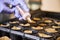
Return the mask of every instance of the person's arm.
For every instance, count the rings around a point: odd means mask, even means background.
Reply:
[[[4,7],[3,6],[2,2],[0,2],[0,13],[1,13]]]
[[[31,23],[35,21],[33,21],[31,20],[29,14],[30,13],[26,13],[18,6],[15,7],[17,8],[20,13],[21,11],[21,15],[23,15],[23,19],[24,19]],[[21,19],[21,18],[20,17],[20,19]]]
[[[20,0],[20,5],[21,7],[25,12],[29,12],[29,9],[25,1],[26,0]]]
[[[30,18],[30,14],[29,13],[24,11],[17,5],[16,7],[17,9],[23,17],[24,20],[26,20]]]
[[[26,19],[27,21],[28,16],[30,19],[31,16],[29,12],[29,8],[27,6],[25,2],[25,0],[20,0],[19,4],[15,7],[20,11],[20,13],[25,21]]]
[[[8,0],[3,2],[5,2],[12,5],[12,6],[16,6],[17,9],[18,9],[19,12],[20,12],[20,14],[22,15],[22,18],[25,20],[26,20],[28,16],[29,18],[31,17],[30,13],[29,13],[29,8],[27,6],[25,2],[25,0],[14,0],[12,1],[12,0],[9,1]],[[8,2],[7,2],[8,1]],[[22,12],[23,11],[23,12]]]

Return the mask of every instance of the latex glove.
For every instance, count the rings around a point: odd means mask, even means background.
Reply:
[[[19,17],[19,20],[23,20],[21,19],[25,20],[29,20],[27,19],[31,17],[30,13],[24,13],[26,14],[22,15],[22,17]]]
[[[18,5],[16,7],[20,14],[21,14],[22,18],[19,18],[19,20],[22,19],[27,20],[27,17],[31,17],[30,13],[28,12],[23,11]]]
[[[31,17],[30,13],[24,13],[26,14],[22,15],[22,17],[24,20],[28,20],[26,19]]]
[[[20,17],[19,20],[22,20],[24,18]]]
[[[28,17],[31,17],[30,13],[27,12],[22,15],[20,14],[18,10],[15,10],[15,17],[19,18],[19,20],[23,20],[21,19],[27,20]]]

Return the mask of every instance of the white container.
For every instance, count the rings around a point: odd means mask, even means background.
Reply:
[[[41,10],[44,11],[56,12],[60,12],[60,0],[42,0],[42,5]]]
[[[36,10],[40,8],[40,5],[36,4],[31,4],[30,7],[31,5],[30,9],[32,10]]]

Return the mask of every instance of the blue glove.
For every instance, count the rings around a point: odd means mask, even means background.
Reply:
[[[23,19],[21,15],[17,9],[15,9],[15,17],[19,19],[20,20],[22,20]]]
[[[21,15],[19,11],[16,9],[15,10],[15,17],[16,17],[20,20],[24,19],[25,21],[28,16],[31,17],[30,13],[26,12],[28,13],[24,13],[24,15]]]
[[[4,4],[5,3],[12,4],[10,5],[15,6],[19,4],[19,5],[24,11],[29,12],[29,9],[26,4],[24,0],[0,0],[0,14],[4,9],[4,11],[11,12],[15,12],[15,16],[18,18],[20,19],[18,20],[24,19],[25,21],[28,14],[26,12],[22,17],[21,15],[17,9],[15,8],[17,7],[15,7],[11,9]]]
[[[0,14],[3,10],[9,12],[14,12],[15,8],[13,8],[11,9],[1,2],[0,3]]]
[[[31,17],[30,13],[26,12],[22,17],[24,20],[27,20],[28,16],[30,18]]]

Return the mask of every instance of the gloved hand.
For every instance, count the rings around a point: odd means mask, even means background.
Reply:
[[[26,19],[31,17],[30,13],[26,13],[22,16],[24,20],[28,20]]]
[[[20,20],[22,19],[27,20],[28,17],[31,17],[30,13],[28,12],[23,11],[18,5],[16,7],[18,11],[21,15],[23,17],[19,17],[19,21]]]
[[[23,15],[21,15],[23,16],[18,19],[21,20],[21,19],[28,20],[26,19],[31,17],[30,13],[27,12]]]

